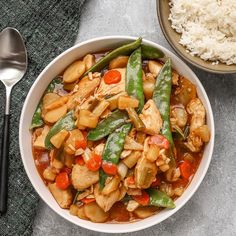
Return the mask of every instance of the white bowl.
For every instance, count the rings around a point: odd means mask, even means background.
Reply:
[[[139,221],[131,223],[112,224],[110,223],[95,223],[83,220],[70,214],[68,210],[61,209],[43,182],[37,171],[32,154],[31,137],[31,133],[29,129],[32,117],[38,103],[44,91],[52,79],[58,75],[62,71],[71,63],[78,58],[82,57],[88,53],[92,53],[114,48],[137,38],[134,37],[122,36],[109,36],[97,38],[80,43],[68,49],[53,60],[41,73],[36,80],[31,88],[25,101],[21,115],[19,133],[19,141],[22,160],[27,174],[32,184],[39,195],[44,201],[49,206],[57,213],[69,221],[79,226],[96,231],[110,233],[116,233],[131,232],[141,230],[159,223],[172,215],[176,212],[190,199],[201,183],[206,173],[212,156],[214,144],[214,139],[215,133],[213,115],[210,103],[206,93],[200,81],[190,68],[180,59],[168,50],[157,44],[147,40],[143,40],[143,43],[155,47],[160,48],[166,55],[172,59],[173,66],[177,71],[195,84],[197,88],[198,95],[206,108],[207,114],[207,124],[211,131],[211,141],[206,145],[201,163],[191,183],[185,191],[182,196],[175,200],[176,208],[171,210],[165,209],[155,215]]]

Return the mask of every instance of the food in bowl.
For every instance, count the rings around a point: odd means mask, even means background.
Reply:
[[[236,64],[236,13],[236,5],[234,0],[226,0],[222,1],[214,0],[195,0],[191,1],[185,0],[170,0],[170,12],[169,19],[171,22],[171,27],[182,35],[181,36],[179,43],[187,48],[185,49],[193,56],[197,56],[206,61],[212,61],[213,64],[224,63],[228,65]]]
[[[170,58],[165,63],[159,59],[164,56],[160,50],[143,44],[141,37],[135,41],[115,49],[107,53],[102,52],[86,55],[69,65],[57,78],[53,79],[44,93],[32,119],[32,150],[38,172],[61,208],[69,209],[71,214],[94,222],[130,222],[148,217],[165,208],[175,208],[175,199],[182,195],[197,169],[202,157],[204,146],[210,139],[210,131],[205,122],[206,118],[206,111],[197,94],[195,85],[172,68]]]

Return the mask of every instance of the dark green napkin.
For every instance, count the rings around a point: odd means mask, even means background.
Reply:
[[[6,215],[0,217],[0,235],[30,235],[32,232],[32,226],[38,203],[39,198],[29,181],[24,170],[19,151],[18,132],[20,115],[24,100],[33,82],[45,66],[54,58],[74,43],[78,32],[79,21],[81,10],[84,0],[0,0],[0,31],[8,26],[17,28],[20,32],[25,40],[28,53],[29,64],[27,72],[25,76],[15,87],[12,93],[11,108],[10,133],[10,145],[9,156],[10,160],[9,173],[9,188],[8,211]],[[5,100],[5,91],[1,82],[0,84],[0,129],[2,126],[2,116],[4,112]]]

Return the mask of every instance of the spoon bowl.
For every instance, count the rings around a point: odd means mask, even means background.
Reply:
[[[7,27],[0,34],[0,81],[2,81],[5,86],[6,90],[6,102],[4,120],[3,125],[2,140],[0,158],[0,213],[5,213],[7,209],[7,186],[8,164],[8,160],[9,138],[9,123],[10,117],[9,113],[10,109],[10,100],[11,90],[14,85],[22,79],[26,71],[28,62],[27,61],[27,53],[23,39],[19,32],[14,28]]]

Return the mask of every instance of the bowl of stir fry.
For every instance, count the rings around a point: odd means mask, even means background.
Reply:
[[[21,114],[19,139],[22,159],[28,176],[39,195],[53,210],[66,219],[82,227],[97,231],[114,233],[136,231],[149,227],[162,221],[172,215],[186,203],[197,189],[205,175],[211,159],[214,143],[214,120],[209,100],[199,80],[189,67],[172,53],[159,45],[144,39],[124,36],[111,36],[89,40],[74,46],[60,55],[47,66],[35,81],[27,97]]]

